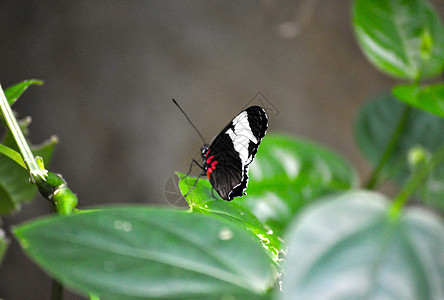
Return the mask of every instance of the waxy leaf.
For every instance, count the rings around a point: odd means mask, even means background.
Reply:
[[[208,214],[222,218],[235,223],[252,233],[257,237],[257,241],[263,246],[272,260],[278,263],[282,258],[283,252],[281,242],[271,229],[259,221],[256,216],[238,202],[236,197],[233,201],[227,201],[220,198],[217,192],[212,193],[212,187],[208,180],[201,178],[195,188],[187,195],[186,200],[190,207],[190,211],[204,214]],[[196,178],[187,177],[183,174],[176,174],[181,178],[179,182],[180,189],[183,195],[186,195],[195,184]]]
[[[264,250],[252,237],[248,232],[232,223],[217,217],[164,209],[156,209],[140,206],[133,206],[98,210],[67,216],[56,216],[33,221],[14,229],[14,233],[26,253],[41,267],[67,286],[84,294],[91,293],[107,299],[159,299],[163,298],[198,299],[261,299],[273,285],[275,278],[274,270]]]
[[[414,300],[418,299],[437,300],[444,299],[444,258],[442,249],[444,248],[444,224],[439,217],[425,210],[416,208],[408,209],[396,218],[390,216],[390,202],[380,194],[356,191],[329,198],[315,204],[302,213],[291,226],[286,240],[289,246],[283,281],[284,294],[278,294],[279,299],[329,300],[348,299],[393,299]]]
[[[435,114],[444,118],[444,84],[435,84],[433,85],[424,86],[412,85],[402,85],[396,86],[393,90],[393,95],[400,100],[410,105],[418,108]]]
[[[236,201],[249,210],[262,222],[267,225],[279,235],[297,212],[301,208],[319,196],[332,192],[347,190],[357,185],[358,179],[352,167],[346,160],[330,150],[307,140],[283,135],[269,134],[263,140],[256,157],[251,165],[249,174],[250,178],[247,195]]]
[[[394,76],[413,80],[421,78],[426,78],[440,74],[444,67],[444,28],[432,6],[425,0],[411,0],[407,1],[401,0],[356,0],[354,4],[353,19],[354,30],[360,45],[365,55],[377,68],[386,73]]]
[[[251,165],[249,173],[250,178],[247,190],[247,196],[236,198],[229,202],[221,199],[216,192],[212,193],[212,188],[207,179],[201,178],[196,187],[186,198],[191,210],[203,213],[214,214],[227,219],[237,221],[248,230],[256,235],[267,250],[271,258],[275,261],[281,260],[285,246],[280,243],[282,230],[290,221],[298,210],[316,197],[330,192],[346,190],[357,184],[357,177],[348,163],[339,156],[324,148],[303,140],[282,135],[268,134],[262,141],[255,159]],[[180,180],[179,185],[184,196],[196,183],[193,177]],[[183,173],[178,176],[184,177]]]

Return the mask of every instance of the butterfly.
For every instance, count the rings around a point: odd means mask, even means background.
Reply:
[[[201,153],[203,161],[203,170],[202,175],[207,175],[212,186],[224,200],[231,200],[235,197],[239,197],[245,195],[248,182],[248,169],[256,154],[262,139],[265,135],[268,128],[268,119],[264,110],[258,106],[251,106],[237,115],[212,141],[209,146],[204,144],[201,149]]]
[[[248,183],[248,170],[258,150],[260,144],[265,135],[268,128],[268,118],[263,108],[259,106],[252,106],[240,112],[209,144],[204,143],[201,149],[202,165],[193,159],[190,168],[189,174],[194,163],[202,169],[200,176],[207,176],[211,185],[217,192],[222,199],[230,201],[235,197],[240,197],[247,194],[245,193]],[[196,128],[187,117],[193,127],[197,130]],[[173,99],[177,106],[183,111]]]

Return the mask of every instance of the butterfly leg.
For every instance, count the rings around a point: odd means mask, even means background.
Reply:
[[[217,199],[214,194],[214,188],[211,189],[212,197],[215,199]]]
[[[199,175],[196,180],[196,181],[194,185],[184,196],[185,199],[191,191],[194,190],[195,186],[196,187],[199,180],[201,176],[202,175]]]
[[[199,168],[203,170],[204,169],[203,166],[202,166],[194,159],[192,159],[192,161],[190,165],[189,171],[187,172],[186,176],[181,179],[183,179],[188,177],[192,170],[193,164],[196,164]]]

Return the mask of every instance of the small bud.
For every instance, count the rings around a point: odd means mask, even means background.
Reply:
[[[422,59],[422,60],[426,61],[430,59],[433,51],[433,39],[428,29],[426,27],[421,34],[420,39],[421,37],[420,51],[420,55]]]
[[[419,165],[424,163],[429,160],[430,156],[430,155],[427,151],[427,150],[420,146],[417,146],[413,148],[408,152],[408,162],[411,169],[417,169]]]
[[[37,164],[41,170],[45,170],[44,163],[44,161],[42,157],[41,156],[37,156],[35,157]]]

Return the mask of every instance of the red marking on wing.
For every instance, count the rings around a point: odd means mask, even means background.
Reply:
[[[210,164],[211,161],[214,157],[214,155],[213,155],[209,157],[206,162],[208,164]]]
[[[215,169],[218,162],[216,161],[214,161],[214,163],[213,161],[207,171],[207,175],[209,179],[210,177],[210,175]],[[210,160],[213,156],[209,158]],[[208,161],[207,162],[208,164]]]

